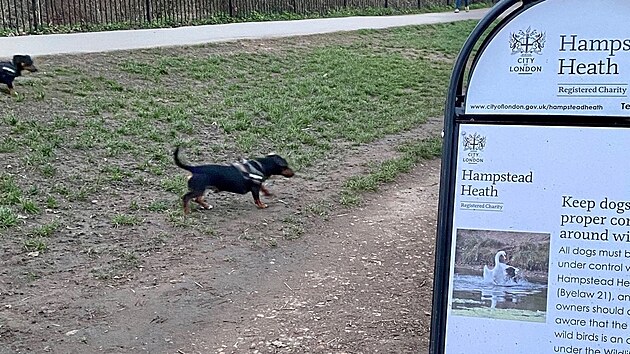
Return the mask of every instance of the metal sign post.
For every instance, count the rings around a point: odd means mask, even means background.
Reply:
[[[583,354],[630,354],[630,140],[630,20],[630,0],[546,0],[530,1],[504,0],[495,5],[469,36],[455,63],[446,104],[430,353],[465,354],[504,352],[514,354],[562,353]]]

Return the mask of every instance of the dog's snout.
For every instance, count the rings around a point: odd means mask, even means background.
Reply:
[[[293,170],[289,168],[286,168],[282,170],[281,174],[286,177],[290,177],[294,176],[294,172]]]

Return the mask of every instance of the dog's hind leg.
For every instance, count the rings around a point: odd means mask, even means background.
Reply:
[[[211,206],[207,203],[204,201],[204,197],[202,196],[198,197],[193,200],[203,208],[206,209],[211,209]]]
[[[189,214],[190,212],[190,208],[189,204],[191,200],[195,199],[195,201],[203,196],[204,191],[203,190],[201,191],[191,190],[182,197],[183,208],[185,214]]]

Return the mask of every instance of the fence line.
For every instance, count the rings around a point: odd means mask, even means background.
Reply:
[[[299,14],[318,13],[322,14],[334,10],[376,8],[408,9],[421,8],[434,5],[450,5],[455,0],[0,0],[0,35],[37,33],[62,28],[66,31],[75,30],[105,29],[172,26],[200,23],[211,23],[221,17],[230,18],[244,17],[255,13],[268,14],[292,13]]]

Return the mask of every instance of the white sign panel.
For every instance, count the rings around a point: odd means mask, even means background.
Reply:
[[[477,354],[497,353],[524,354],[557,353],[593,354],[628,354],[630,346],[630,165],[627,161],[630,130],[618,128],[511,126],[461,124],[459,132],[453,221],[449,295],[445,352],[453,354]]]
[[[629,85],[630,81],[630,22],[627,17],[630,12],[630,0],[549,0],[530,7],[500,30],[481,54],[471,77],[466,98],[466,114],[520,114],[623,116],[630,115]]]

